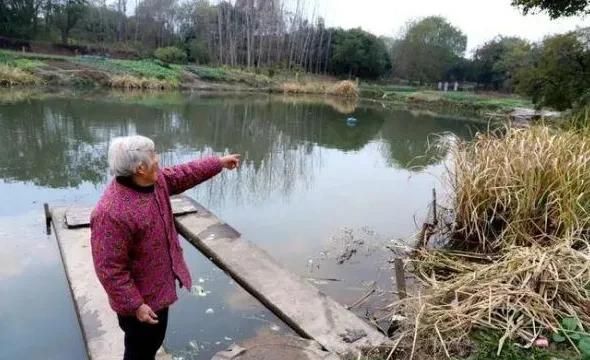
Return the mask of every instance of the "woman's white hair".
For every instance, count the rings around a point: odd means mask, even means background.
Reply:
[[[109,169],[114,176],[131,176],[135,174],[139,166],[143,164],[147,166],[151,166],[153,160],[152,156],[155,149],[154,141],[144,136],[136,135],[132,136],[114,138],[111,143],[109,148],[108,157]]]

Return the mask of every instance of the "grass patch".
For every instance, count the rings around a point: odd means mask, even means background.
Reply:
[[[273,82],[268,76],[251,72],[221,67],[212,67],[189,65],[185,69],[205,81],[219,82],[242,83],[255,87],[261,87],[268,86]]]
[[[346,80],[335,83],[331,82],[322,82],[318,81],[314,82],[284,82],[279,85],[279,90],[286,94],[324,94],[349,98],[357,98],[359,95],[358,87],[355,82]]]
[[[171,82],[178,82],[183,67],[179,65],[169,65],[157,61],[147,60],[114,60],[95,57],[79,57],[74,60],[80,63],[112,74],[123,75],[127,75],[164,80]]]
[[[317,82],[307,82],[303,83],[299,82],[284,82],[279,85],[279,89],[286,94],[325,94],[330,86],[329,84]]]
[[[563,121],[564,127],[567,129],[577,129],[586,132],[590,129],[590,105],[582,106],[578,108],[573,110],[571,114]]]
[[[8,87],[26,85],[33,85],[37,84],[42,83],[42,80],[36,76],[16,67],[4,64],[0,64],[0,86]]]
[[[127,90],[167,90],[174,89],[177,85],[174,83],[166,80],[162,80],[151,78],[140,78],[135,76],[129,75],[116,75],[111,77],[109,84],[112,88]]]
[[[361,96],[365,97],[403,103],[429,104],[446,108],[454,109],[453,108],[476,111],[485,110],[493,111],[498,110],[511,110],[518,107],[530,108],[534,106],[530,101],[514,96],[506,96],[491,94],[478,94],[470,92],[444,92],[429,90],[422,90],[413,87],[365,85],[361,85],[360,92]]]
[[[483,105],[502,107],[506,108],[525,107],[529,108],[533,106],[531,101],[514,96],[496,96],[489,94],[479,94],[467,92],[447,92],[445,93],[441,93],[442,98],[461,102],[465,102]]]
[[[575,352],[565,349],[552,348],[548,349],[531,348],[527,349],[517,346],[513,343],[507,343],[500,355],[497,354],[497,347],[502,335],[496,332],[487,332],[479,331],[472,336],[476,347],[475,353],[470,356],[467,360],[521,360],[525,359],[536,360],[572,360],[581,358]]]
[[[234,79],[230,75],[226,70],[222,68],[218,68],[199,66],[189,66],[188,70],[203,80],[219,82],[224,81],[231,81]]]
[[[0,64],[8,65],[12,67],[18,68],[18,69],[31,72],[37,68],[44,65],[42,61],[34,59],[24,58],[20,57],[16,57],[12,54],[6,52],[0,51]]]
[[[37,53],[10,51],[12,50],[0,50],[0,62],[4,58],[9,57],[13,59],[25,59],[43,61],[49,60],[60,61],[70,61],[75,58],[70,56],[56,55],[43,54]]]

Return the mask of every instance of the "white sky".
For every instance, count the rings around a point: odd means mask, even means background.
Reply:
[[[408,20],[433,15],[439,15],[445,17],[455,26],[461,29],[468,37],[467,55],[475,48],[497,35],[519,36],[533,41],[537,41],[550,34],[561,33],[576,29],[576,27],[590,26],[590,16],[583,17],[564,18],[551,21],[547,15],[530,15],[524,16],[515,8],[510,5],[511,0],[359,0],[318,0],[320,13],[325,17],[328,26],[339,26],[345,28],[360,27],[377,35],[393,36],[398,34],[400,29]]]

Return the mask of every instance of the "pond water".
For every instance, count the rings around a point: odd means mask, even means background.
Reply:
[[[391,109],[369,104],[343,104],[330,100],[258,95],[77,93],[20,95],[9,92],[0,95],[0,172],[0,318],[0,359],[86,359],[84,344],[54,236],[45,234],[42,204],[58,205],[72,203],[93,205],[110,180],[106,167],[106,150],[112,137],[139,133],[154,138],[164,166],[207,155],[237,152],[243,155],[243,166],[236,172],[226,172],[188,193],[293,271],[301,275],[343,304],[352,304],[372,286],[378,289],[377,295],[354,310],[361,316],[374,312],[393,298],[389,253],[385,246],[391,239],[410,238],[425,213],[433,187],[440,188],[446,149],[429,146],[437,137],[433,134],[452,133],[468,139],[481,125],[447,117]],[[180,291],[180,301],[172,307],[165,347],[179,359],[206,359],[236,341],[272,333],[290,332],[287,327],[189,245],[183,244],[196,287],[192,293]]]

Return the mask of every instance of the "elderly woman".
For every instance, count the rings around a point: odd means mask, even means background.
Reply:
[[[111,307],[117,314],[119,324],[124,333],[125,360],[152,359],[163,342],[167,325],[168,307],[177,300],[176,281],[186,289],[191,289],[191,277],[183,256],[174,224],[169,196],[183,192],[213,177],[224,169],[233,169],[239,166],[239,155],[206,158],[175,166],[160,169],[157,155],[153,141],[143,136],[131,136],[114,139],[109,148],[109,167],[115,178],[107,187],[91,216],[91,238],[92,252],[96,273],[108,296]]]

